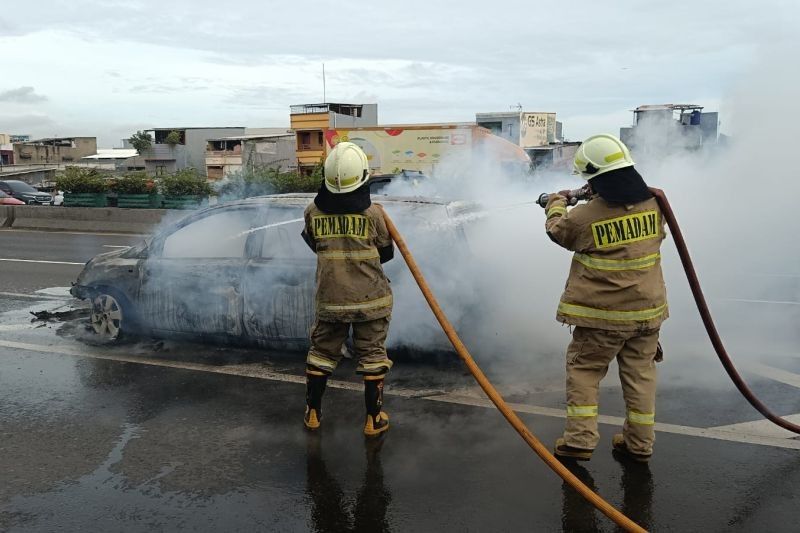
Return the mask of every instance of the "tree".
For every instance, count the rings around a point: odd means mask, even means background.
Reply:
[[[128,140],[131,145],[135,148],[140,155],[142,154],[151,148],[153,141],[153,137],[149,133],[140,130],[131,136]]]
[[[175,148],[173,147],[181,143],[181,134],[177,131],[173,130],[165,137],[165,141],[169,146]]]

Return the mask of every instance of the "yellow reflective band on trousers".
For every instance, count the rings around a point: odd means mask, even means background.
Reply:
[[[376,259],[380,257],[377,249],[371,249],[369,250],[350,251],[336,250],[321,251],[317,253],[318,258],[326,259],[341,260],[351,259],[360,260]]]
[[[318,307],[322,310],[331,311],[354,311],[375,309],[392,305],[392,294],[384,297],[369,301],[351,304],[334,304],[320,303]]]
[[[567,405],[567,417],[594,417],[598,415],[598,405],[591,405],[579,406]]]
[[[381,361],[375,362],[359,362],[357,368],[357,372],[362,373],[371,374],[375,374],[379,372],[383,375],[387,371],[392,367],[393,363],[390,359],[386,359]]]
[[[588,268],[600,270],[613,271],[635,270],[649,268],[657,264],[660,259],[660,253],[656,253],[639,258],[633,259],[622,260],[604,259],[593,257],[587,254],[575,253],[572,259]]]
[[[313,353],[309,352],[307,356],[306,363],[309,365],[322,370],[333,372],[337,366],[337,362],[330,359],[326,357]]]
[[[627,418],[629,422],[642,425],[654,425],[655,421],[655,413],[641,413],[634,411],[628,411]]]
[[[567,209],[565,207],[559,206],[554,206],[549,209],[546,214],[546,218],[548,218],[548,220],[551,216],[558,215],[564,215],[567,213]]]
[[[623,311],[613,311],[560,302],[558,308],[558,312],[565,315],[613,321],[647,321],[655,319],[662,316],[667,307],[666,303],[655,308],[641,310]]]

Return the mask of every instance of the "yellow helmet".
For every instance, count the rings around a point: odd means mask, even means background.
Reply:
[[[353,192],[368,180],[369,174],[368,158],[362,149],[356,144],[349,142],[339,142],[332,150],[325,160],[324,167],[324,174],[325,184],[328,190],[335,194]]]
[[[589,137],[581,144],[575,154],[573,168],[573,173],[579,174],[585,179],[589,180],[598,175],[617,169],[633,166],[634,162],[629,150],[623,142],[615,136],[610,134],[600,134]]]

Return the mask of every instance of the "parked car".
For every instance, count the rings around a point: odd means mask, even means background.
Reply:
[[[12,197],[7,194],[0,189],[0,205],[24,205],[25,202]]]
[[[5,180],[0,182],[0,191],[4,192],[8,195],[22,201],[26,204],[33,205],[50,205],[52,198],[50,194],[38,191],[37,189],[22,181],[16,180]]]
[[[162,230],[131,248],[100,254],[87,263],[71,289],[73,296],[92,301],[91,324],[99,339],[111,342],[128,332],[164,336],[178,334],[296,348],[304,347],[314,315],[314,284],[316,257],[300,237],[304,209],[313,198],[312,193],[258,197],[221,204],[201,210]],[[465,234],[460,224],[449,222],[472,208],[468,205],[421,198],[376,197],[403,230],[436,238],[414,239],[414,249],[427,274],[445,276],[451,289],[463,292],[439,258],[444,249],[451,264],[462,254],[469,253]],[[425,305],[417,291],[404,290],[395,292],[395,309],[415,310]],[[395,286],[399,283],[413,283],[398,254],[387,266],[387,274]]]

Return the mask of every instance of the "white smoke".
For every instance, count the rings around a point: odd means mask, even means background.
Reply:
[[[675,150],[664,150],[668,135],[654,123],[642,128],[634,158],[647,184],[664,189],[676,213],[723,340],[736,361],[752,360],[761,355],[796,353],[800,339],[800,253],[796,238],[800,227],[795,215],[800,186],[796,171],[794,125],[800,122],[800,103],[795,96],[796,74],[784,67],[795,49],[771,50],[728,98],[724,119],[735,125],[727,142],[693,151],[677,143]],[[438,249],[438,271],[448,273],[446,278],[433,277],[429,280],[447,312],[459,319],[467,319],[461,332],[476,355],[483,360],[527,361],[556,369],[563,364],[562,354],[569,339],[567,331],[553,319],[570,264],[571,254],[549,241],[544,230],[544,215],[538,205],[517,205],[535,200],[539,193],[581,187],[582,179],[565,173],[538,176],[532,180],[508,172],[488,154],[469,160],[453,161],[437,170],[438,195],[473,201],[490,210],[488,216],[474,217],[463,224],[472,257],[470,264],[451,262],[447,248]],[[670,359],[685,357],[714,357],[693,302],[673,241],[667,238],[662,248],[671,317],[663,326],[663,338]],[[421,309],[396,309],[392,323],[393,339],[413,339],[418,345],[429,339],[416,333],[430,317]],[[436,247],[422,233],[407,237],[411,250]],[[414,285],[395,283],[395,291],[416,291]],[[401,190],[398,185],[388,192],[414,195],[414,189]]]

